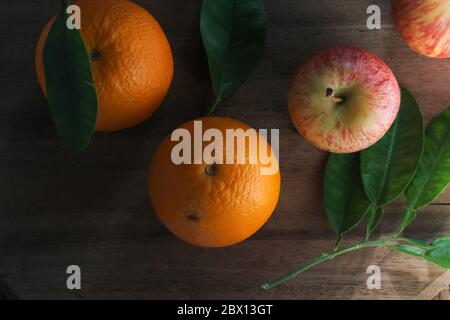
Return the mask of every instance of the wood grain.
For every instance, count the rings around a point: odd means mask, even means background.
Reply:
[[[444,271],[430,264],[383,249],[370,249],[339,258],[319,266],[287,284],[268,291],[260,289],[260,284],[286,272],[332,247],[334,239],[322,209],[321,182],[326,154],[315,149],[295,132],[287,112],[286,96],[290,78],[297,65],[319,48],[340,43],[362,46],[382,57],[393,69],[401,83],[409,88],[418,98],[427,121],[450,103],[450,61],[422,58],[407,48],[392,25],[390,17],[390,0],[359,0],[328,1],[266,0],[269,22],[267,46],[263,59],[236,95],[219,108],[218,114],[238,119],[258,128],[280,128],[282,184],[281,198],[274,216],[261,231],[244,243],[225,249],[203,249],[190,246],[171,236],[155,217],[147,196],[147,167],[153,152],[165,135],[184,122],[203,115],[212,101],[207,65],[199,33],[199,9],[202,1],[158,0],[136,2],[146,8],[160,21],[172,45],[176,65],[174,82],[166,101],[152,118],[143,125],[117,133],[97,133],[86,153],[75,153],[64,146],[51,121],[45,99],[38,87],[34,72],[34,51],[39,33],[61,2],[56,0],[3,1],[0,7],[5,19],[0,20],[0,87],[2,91],[0,112],[0,291],[5,286],[20,298],[86,299],[91,298],[140,298],[307,299],[381,299],[413,298]],[[446,192],[435,204],[423,210],[408,232],[415,237],[428,239],[438,235],[450,234],[450,193]],[[76,264],[82,268],[82,291],[66,290],[66,266]],[[382,7],[382,30],[369,31],[366,27],[366,9],[372,3]],[[386,233],[394,229],[402,208],[402,200],[387,209],[386,220],[377,231]],[[373,263],[382,268],[382,290],[368,290],[366,269]],[[360,239],[361,229],[349,236],[350,240]]]

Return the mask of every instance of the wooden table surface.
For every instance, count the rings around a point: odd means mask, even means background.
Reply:
[[[280,160],[282,175],[281,197],[276,212],[264,228],[244,243],[224,249],[206,249],[190,246],[171,235],[156,218],[147,196],[147,167],[153,153],[161,140],[181,123],[203,115],[212,101],[207,64],[199,33],[200,0],[157,0],[137,1],[157,18],[167,33],[175,57],[175,78],[167,99],[151,119],[138,127],[115,133],[96,133],[87,151],[81,154],[69,150],[58,136],[34,74],[34,50],[40,31],[58,7],[60,0],[24,1],[2,1],[0,8],[4,18],[0,20],[0,88],[2,95],[0,102],[0,289],[5,297],[70,299],[108,298],[265,299],[322,299],[413,298],[444,271],[427,263],[383,249],[367,249],[323,264],[287,284],[268,291],[260,289],[261,284],[332,248],[334,235],[326,219],[322,205],[321,180],[327,154],[312,147],[294,129],[287,111],[286,95],[290,79],[297,65],[318,49],[335,44],[350,44],[367,48],[384,59],[391,66],[401,83],[414,93],[421,104],[427,121],[450,103],[450,61],[430,59],[416,55],[402,42],[391,21],[389,0],[265,0],[270,22],[264,56],[241,89],[216,113],[244,121],[256,128],[280,128]],[[450,233],[450,193],[446,192],[435,204],[423,210],[408,232],[412,236],[426,239]],[[376,3],[382,8],[382,30],[369,31],[366,27],[366,8]],[[73,264],[80,265],[82,272],[82,291],[66,289],[66,267]],[[403,201],[399,201],[387,209],[386,221],[379,227],[379,232],[389,232],[395,228]],[[382,268],[382,286],[381,290],[368,290],[366,268],[374,264]],[[362,230],[357,230],[348,237],[354,241],[360,238]]]

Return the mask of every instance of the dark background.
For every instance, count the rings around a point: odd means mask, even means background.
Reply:
[[[421,104],[427,121],[450,103],[450,62],[418,56],[406,47],[391,24],[389,0],[349,0],[335,1],[265,0],[269,21],[266,52],[252,74],[235,96],[219,108],[218,114],[241,120],[256,128],[280,128],[282,191],[277,210],[264,228],[246,242],[225,249],[203,249],[187,245],[170,234],[159,222],[153,212],[147,196],[147,168],[153,152],[161,140],[183,122],[204,115],[212,100],[207,64],[199,33],[200,0],[163,0],[135,1],[155,15],[168,35],[175,59],[175,77],[167,99],[151,119],[138,127],[115,133],[96,133],[87,151],[80,153],[73,152],[64,145],[52,123],[45,99],[36,81],[34,69],[34,51],[40,31],[58,8],[60,0],[24,1],[2,1],[0,27],[0,196],[0,289],[6,296],[14,294],[21,298],[263,298],[409,298],[414,296],[444,271],[425,262],[382,249],[372,249],[351,254],[315,268],[297,279],[270,291],[259,289],[261,284],[332,248],[334,235],[325,218],[321,202],[321,178],[327,155],[315,149],[295,132],[287,111],[286,98],[290,78],[298,64],[319,48],[339,43],[356,45],[369,49],[381,57],[392,67],[400,82],[414,93]],[[409,231],[410,235],[427,239],[436,235],[449,234],[450,203],[448,191],[433,205],[422,211]],[[66,267],[73,263],[82,268],[82,291],[71,291],[66,288]],[[377,263],[382,269],[382,290],[371,291],[366,288],[366,267]],[[366,9],[373,3],[382,7],[382,30],[369,31],[366,27]],[[395,228],[402,205],[400,201],[390,207],[380,231],[387,232]],[[360,239],[361,231],[348,236],[350,240]]]

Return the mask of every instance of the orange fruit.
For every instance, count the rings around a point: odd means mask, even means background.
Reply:
[[[156,20],[144,9],[130,1],[124,0],[78,0],[73,3],[80,7],[81,15],[81,25],[80,34],[90,57],[92,70],[98,99],[98,113],[96,127],[96,131],[114,131],[134,126],[148,119],[163,101],[169,89],[173,75],[173,60],[170,46],[164,32]],[[41,34],[37,47],[35,57],[35,66],[38,80],[42,89],[46,95],[45,76],[43,62],[43,52],[48,33],[54,21],[55,16],[47,25]]]
[[[171,155],[172,149],[180,142],[171,140],[171,136],[167,137],[158,148],[154,155],[150,165],[149,174],[149,195],[155,211],[160,220],[174,235],[191,244],[206,247],[221,247],[235,244],[249,237],[262,227],[272,214],[277,204],[280,190],[280,174],[275,154],[265,139],[255,131],[258,144],[260,148],[266,148],[269,157],[265,159],[277,164],[273,175],[261,175],[261,169],[269,166],[267,161],[261,161],[261,156],[251,164],[249,160],[249,138],[244,146],[235,141],[234,154],[236,160],[239,152],[245,151],[245,164],[228,164],[212,163],[201,160],[201,164],[173,164]],[[226,129],[251,129],[248,125],[235,120],[219,117],[201,118],[203,132],[212,128],[218,129],[226,138]],[[194,121],[190,121],[179,127],[187,130],[194,138]],[[226,142],[224,142],[222,155],[226,152]],[[203,151],[207,145],[211,142],[203,142]]]

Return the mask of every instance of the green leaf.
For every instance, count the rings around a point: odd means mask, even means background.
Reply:
[[[360,157],[357,152],[352,154],[331,154],[326,167],[324,179],[324,206],[329,222],[339,237],[357,226],[366,215],[371,206],[371,204],[365,193],[361,180],[360,169]]]
[[[440,247],[434,248],[426,252],[425,259],[435,264],[447,269],[450,269],[450,246],[446,246],[444,247]]]
[[[204,46],[207,54],[211,78],[216,101],[211,113],[223,99],[231,96],[243,83],[262,55],[265,44],[267,21],[267,17],[262,0],[204,0],[201,11],[200,28]]]
[[[90,66],[89,58],[79,32],[75,29],[69,30],[66,25],[68,16],[66,10],[68,1],[63,1],[66,5],[57,16],[49,33],[44,49],[44,64],[49,108],[54,122],[60,134],[68,145],[78,150],[82,150],[86,148],[95,129],[97,114],[97,98]]]
[[[402,241],[406,241],[406,242],[411,244],[428,250],[430,246],[428,242],[424,240],[419,239],[407,238],[403,238]]]
[[[434,240],[431,242],[431,246],[436,248],[438,247],[445,246],[450,247],[450,237],[442,237],[444,238],[439,238]]]
[[[446,237],[442,238],[436,239],[429,244],[423,242],[423,241],[412,239],[406,238],[402,240],[408,244],[401,244],[391,245],[390,247],[398,251],[414,256],[419,257],[446,269],[450,269],[450,237]]]
[[[367,215],[366,239],[367,240],[368,240],[370,236],[375,229],[378,225],[381,220],[382,217],[384,212],[383,208],[379,207],[378,208],[372,205]]]
[[[450,182],[450,107],[448,107],[431,121],[427,127],[425,133],[425,143],[424,152],[416,174],[413,180],[405,192],[409,208],[419,209],[427,205],[436,199],[445,189]]]
[[[397,118],[388,132],[379,142],[361,153],[361,168],[363,184],[367,194],[372,203],[377,207],[385,205],[391,202],[403,193],[412,179],[417,169],[423,150],[424,133],[423,118],[420,108],[415,99],[407,89],[402,89],[401,106]]]
[[[413,222],[417,215],[417,213],[415,209],[413,209],[407,208],[403,215],[399,229],[398,234],[400,234]]]
[[[420,247],[412,245],[402,244],[398,244],[400,245],[395,245],[391,247],[401,252],[407,254],[418,257],[422,257],[423,258],[426,251],[426,250]]]

